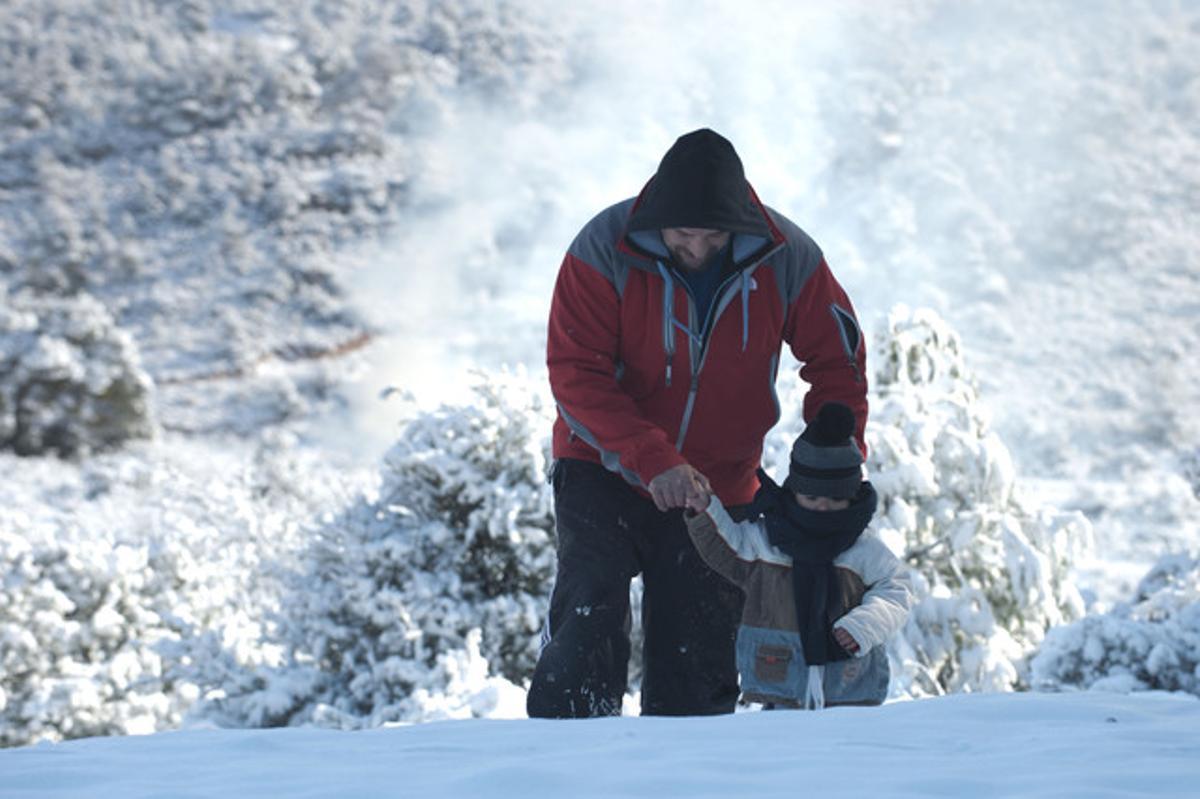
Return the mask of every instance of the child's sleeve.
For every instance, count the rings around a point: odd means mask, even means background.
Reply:
[[[900,562],[881,541],[864,537],[847,554],[852,556],[850,565],[859,572],[868,588],[860,605],[852,609],[834,623],[835,628],[840,627],[852,636],[859,646],[857,657],[865,656],[869,650],[884,643],[902,627],[912,607],[912,595],[908,577]]]
[[[688,531],[701,557],[712,569],[741,588],[761,562],[765,561],[790,565],[790,559],[770,545],[761,522],[735,522],[714,494],[706,510],[686,519]]]

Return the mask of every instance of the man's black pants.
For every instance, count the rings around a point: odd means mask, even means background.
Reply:
[[[706,566],[691,543],[680,509],[659,513],[653,502],[637,493],[621,477],[592,462],[562,458],[555,464],[554,478],[557,542],[557,574],[549,612],[549,638],[536,665],[527,699],[529,717],[561,718],[618,715],[626,689],[630,644],[628,632],[630,580],[640,572],[644,577],[642,711],[643,715],[708,715],[732,712],[739,692],[733,646],[742,605],[741,591]]]

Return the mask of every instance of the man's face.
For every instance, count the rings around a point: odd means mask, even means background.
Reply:
[[[663,240],[676,263],[690,270],[700,270],[710,258],[728,244],[731,234],[727,231],[699,228],[665,228],[661,231]]]

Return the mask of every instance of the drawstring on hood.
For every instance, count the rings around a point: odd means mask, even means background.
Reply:
[[[741,293],[742,309],[742,351],[745,352],[747,348],[748,336],[750,276],[746,271],[742,271],[742,289]]]
[[[658,269],[664,281],[662,321],[663,321],[663,339],[665,355],[665,379],[667,388],[671,386],[672,378],[672,362],[675,350],[673,321],[675,321],[674,312],[674,289],[673,280],[668,270],[661,261],[656,261]]]
[[[685,333],[695,345],[702,346],[703,340],[701,335],[675,317],[674,312],[674,280],[669,269],[660,260],[655,263],[664,282],[663,307],[663,342],[666,355],[666,385],[671,386],[672,369],[671,364],[675,350],[674,328],[677,328]],[[748,340],[749,313],[748,300],[751,287],[751,280],[748,273],[742,272],[741,279],[742,318],[742,352],[746,351]]]

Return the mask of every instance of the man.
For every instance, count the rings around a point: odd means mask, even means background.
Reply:
[[[544,643],[526,703],[530,717],[578,717],[619,714],[627,683],[629,584],[639,572],[644,578],[642,714],[693,715],[732,712],[738,693],[733,641],[741,612],[740,592],[705,566],[689,539],[681,508],[705,506],[711,491],[734,515],[755,496],[764,436],[780,417],[774,385],[782,343],[805,364],[799,373],[812,386],[805,399],[806,420],[825,402],[840,401],[854,409],[859,448],[867,414],[864,346],[852,306],[812,240],[792,222],[759,202],[730,141],[705,128],[678,138],[641,194],[601,212],[579,233],[562,262],[552,301],[548,333],[548,373],[558,408],[553,440],[558,565]]]

